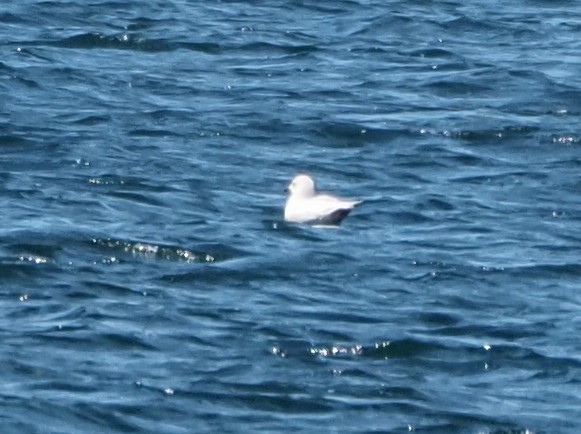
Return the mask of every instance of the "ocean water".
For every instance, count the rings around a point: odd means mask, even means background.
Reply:
[[[581,433],[581,5],[574,1],[519,0],[508,2],[337,0],[193,1],[3,1],[0,16],[0,433],[410,433]],[[321,190],[364,201],[337,229],[285,224],[282,217],[287,182],[300,171],[314,175]]]

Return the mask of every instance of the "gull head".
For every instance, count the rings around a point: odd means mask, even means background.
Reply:
[[[300,197],[310,197],[315,195],[315,185],[314,180],[310,177],[306,175],[302,174],[295,177],[291,182],[287,189],[290,195]]]

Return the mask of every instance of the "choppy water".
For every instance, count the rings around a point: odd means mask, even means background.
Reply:
[[[581,431],[581,263],[578,256],[581,239],[581,6],[573,1],[460,2],[352,0],[330,1],[36,1],[4,2],[0,10],[0,379],[0,429],[2,433],[128,433],[277,432],[576,433]],[[283,223],[284,186],[300,170],[314,174],[323,190],[367,201],[337,229],[311,228]]]

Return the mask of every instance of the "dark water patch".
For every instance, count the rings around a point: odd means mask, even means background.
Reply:
[[[8,64],[4,62],[0,61],[0,72],[9,76],[17,70]]]
[[[17,151],[24,147],[28,147],[33,145],[33,142],[19,135],[14,135],[11,134],[7,135],[0,135],[0,145],[5,153],[10,150],[5,148],[9,147],[13,147],[18,148],[13,151]]]
[[[43,272],[37,268],[33,268],[34,264],[38,265],[45,260],[42,258],[23,258],[22,262],[19,259],[9,258],[8,259],[0,258],[0,276],[7,281],[19,279],[24,279],[44,274]]]
[[[315,317],[322,320],[338,322],[344,322],[348,323],[350,322],[360,324],[375,324],[382,323],[382,320],[377,318],[371,317],[362,313],[345,311],[340,313],[328,312],[324,312],[319,311],[315,312],[308,312],[312,309],[306,309],[302,312],[302,316],[306,318]]]
[[[508,76],[519,79],[524,79],[522,80],[533,82],[538,84],[540,82],[546,85],[551,83],[547,76],[542,73],[538,71],[527,69],[512,69],[508,71]]]
[[[438,329],[438,333],[447,336],[469,336],[475,339],[479,338],[484,341],[497,339],[509,341],[513,341],[521,339],[541,337],[545,335],[548,329],[552,328],[552,325],[540,322],[536,322],[522,318],[516,318],[511,321],[490,321],[490,323],[486,323],[482,321],[471,325],[461,324],[446,326]],[[458,301],[459,305],[467,306],[466,301]]]
[[[296,239],[300,239],[313,242],[322,241],[326,240],[324,232],[311,227],[299,224],[291,223],[284,221],[275,221],[276,226],[276,230],[280,231],[284,234]]]
[[[279,412],[283,411],[288,414],[293,414],[326,413],[332,410],[332,406],[328,405],[323,401],[319,401],[313,403],[309,393],[305,392],[295,392],[291,394],[277,392],[277,388],[269,387],[267,392],[263,392],[235,393],[234,398],[239,404],[247,407],[259,409],[262,411],[275,412]]]
[[[65,394],[69,392],[86,394],[87,393],[96,392],[98,389],[94,385],[74,384],[69,383],[64,381],[56,380],[49,380],[45,381],[41,381],[29,386],[28,389],[31,391],[36,391],[57,390]]]
[[[110,192],[109,195],[113,197],[137,204],[147,205],[155,207],[164,207],[164,203],[161,201],[151,197],[149,194],[144,194],[126,191],[115,190]]]
[[[42,238],[37,235],[32,235],[28,240],[23,238],[16,240],[12,240],[11,244],[6,248],[23,260],[36,257],[43,258],[47,260],[55,260],[62,249],[59,245],[54,245],[48,240]]]
[[[511,422],[509,417],[497,417],[490,415],[483,415],[478,417],[465,414],[461,412],[455,412],[445,412],[436,419],[450,419],[449,423],[444,422],[429,424],[419,424],[413,427],[414,430],[430,432],[436,434],[450,434],[457,433],[459,434],[472,431],[477,429],[490,434],[529,434],[538,432]],[[544,434],[544,431],[538,434]]]
[[[183,41],[178,43],[176,49],[181,49],[208,54],[218,55],[223,51],[223,47],[219,43],[197,42],[187,42]]]
[[[385,359],[388,358],[403,358],[407,359],[421,357],[436,352],[442,351],[444,347],[435,343],[425,342],[413,339],[405,339],[397,341],[388,341],[378,342],[364,351],[368,357]]]
[[[1,23],[10,24],[20,24],[26,21],[24,21],[24,20],[17,15],[10,13],[6,12],[2,12],[1,14],[0,12],[0,21]]]
[[[137,432],[143,428],[131,421],[131,410],[134,406],[118,403],[106,403],[98,405],[87,402],[81,402],[76,404],[73,408],[67,411],[73,414],[73,418],[79,420],[73,426],[78,425],[87,430],[98,429],[97,427],[109,426],[119,432],[124,432],[128,433]],[[123,410],[129,410],[127,415]]]
[[[423,225],[427,223],[434,222],[435,220],[427,216],[423,213],[419,212],[405,211],[400,212],[395,212],[389,213],[390,217],[393,222],[398,224],[413,225]]]
[[[339,144],[346,146],[361,146],[367,143],[381,142],[382,143],[388,142],[392,139],[401,135],[401,131],[373,128],[368,127],[364,125],[344,123],[340,122],[322,123],[317,128],[317,133],[332,143],[336,146]]]
[[[573,357],[563,357],[541,354],[539,351],[529,348],[507,344],[502,345],[492,345],[490,351],[490,363],[494,368],[509,367],[522,369],[529,368],[529,372],[533,373],[537,368],[540,372],[545,370],[543,367],[549,366],[556,371],[560,371],[561,374],[567,372],[572,369],[579,369],[581,366],[581,360]]]
[[[450,179],[450,182],[466,184],[479,184],[502,185],[502,186],[513,185],[516,183],[529,181],[540,182],[548,180],[550,174],[544,173],[538,173],[527,171],[514,171],[506,169],[507,171],[503,173],[496,173],[492,170],[490,173],[479,175],[473,175]]]
[[[466,153],[457,153],[457,154],[449,157],[449,159],[458,163],[464,166],[486,166],[487,164],[486,160],[491,161],[488,159],[484,158],[477,155]]]
[[[332,5],[323,5],[319,3],[315,2],[301,4],[304,8],[312,12],[316,12],[327,15],[327,14],[331,16],[336,15],[347,14],[355,8],[359,6],[359,2],[353,1],[348,0],[346,1],[342,1],[341,4],[330,6]]]
[[[429,196],[422,199],[421,203],[417,204],[416,208],[421,211],[430,211],[428,210],[436,211],[434,210],[443,211],[451,211],[455,209],[454,205],[449,202],[450,201],[445,200],[445,196],[440,196],[432,195],[434,196]]]
[[[31,78],[24,77],[19,73],[13,73],[11,82],[17,85],[21,85],[25,88],[29,89],[30,90],[37,90],[42,88],[42,84],[40,81],[31,79]]]
[[[146,341],[143,337],[130,332],[121,332],[117,333],[101,331],[96,338],[94,331],[94,327],[86,327],[72,329],[56,326],[43,331],[30,332],[25,335],[29,338],[39,339],[57,347],[69,349],[76,349],[82,351],[90,351],[97,346],[103,353],[107,351],[141,351],[148,352],[157,351],[157,348]],[[88,320],[91,320],[91,315],[87,315]]]
[[[166,138],[174,136],[174,137],[178,137],[181,135],[168,130],[158,129],[145,129],[135,129],[128,132],[129,135],[136,137],[145,137],[162,138]]]
[[[138,34],[126,33],[111,35],[107,35],[97,32],[91,32],[73,36],[60,40],[55,40],[48,44],[58,47],[74,49],[101,49],[124,50],[132,50],[150,53],[157,53],[170,52],[181,49],[211,54],[216,54],[220,53],[222,49],[220,45],[216,43],[192,42],[181,42],[162,39],[148,39]]]
[[[75,124],[85,126],[93,126],[105,124],[112,121],[111,116],[105,115],[90,115],[86,116],[83,116],[72,121]]]
[[[443,327],[454,326],[460,322],[460,318],[452,314],[441,312],[428,312],[419,314],[419,319],[428,325],[435,326]]]
[[[83,49],[92,50],[97,49],[138,51],[148,53],[164,53],[182,50],[197,52],[208,54],[217,55],[223,51],[223,47],[218,43],[183,41],[145,38],[138,33],[121,33],[110,35],[103,34],[98,32],[92,32],[72,36],[59,40],[55,40],[43,43],[43,45],[73,49]],[[28,44],[24,43],[21,45],[25,46]]]
[[[161,280],[167,282],[185,284],[200,284],[211,285],[220,284],[251,290],[250,278],[253,284],[263,280],[267,280],[275,275],[276,271],[268,269],[263,273],[259,273],[259,267],[242,269],[238,268],[230,268],[213,267],[209,266],[202,267],[184,272],[163,275]]]
[[[482,37],[478,35],[488,34],[490,31],[499,39],[503,36],[503,32],[509,31],[509,26],[501,22],[493,20],[478,20],[465,16],[461,16],[441,23],[441,27],[446,30],[451,34],[466,37],[470,36],[476,38]]]
[[[271,55],[276,54],[282,54],[294,56],[301,55],[306,55],[317,51],[320,49],[313,45],[278,44],[276,43],[262,41],[264,42],[255,42],[245,43],[241,45],[225,48],[225,50],[234,50],[238,52],[251,52],[253,56],[263,54],[267,54]]]
[[[446,58],[451,59],[456,58],[459,56],[452,51],[444,49],[438,48],[430,48],[428,49],[422,49],[410,51],[408,55],[420,57],[425,58]]]
[[[435,133],[443,136],[467,141],[467,142],[476,144],[480,142],[488,144],[495,143],[501,143],[501,141],[527,138],[533,138],[538,132],[540,128],[533,126],[525,126],[516,125],[512,126],[505,126],[497,130],[472,130],[450,131],[447,130]]]
[[[55,332],[72,333],[88,331],[89,327],[85,320],[87,317],[87,309],[82,306],[73,307],[63,311],[56,303],[53,307],[54,312],[43,312],[42,317],[35,322],[35,327],[44,332]]]
[[[575,278],[581,275],[581,264],[574,262],[576,263],[563,263],[559,264],[543,263],[511,267],[506,267],[505,270],[509,275],[519,278],[534,279],[542,276],[546,279],[561,279],[567,277]]]
[[[109,350],[113,349],[139,351],[154,351],[158,349],[153,345],[152,345],[140,336],[132,336],[125,333],[101,333],[98,342],[100,346],[105,347]]]
[[[433,83],[427,84],[426,86],[434,90],[438,95],[454,97],[469,95],[481,94],[492,90],[492,87],[477,83],[473,83],[462,81],[441,80]]]
[[[126,26],[127,30],[133,33],[141,32],[145,30],[153,29],[160,25],[164,23],[164,20],[150,18],[148,17],[142,16],[135,19],[130,23]]]
[[[73,294],[69,294],[69,297],[74,295],[74,298],[96,298],[104,295],[117,297],[126,297],[143,296],[144,292],[133,288],[129,286],[124,286],[101,281],[88,281],[90,280],[82,282],[82,286],[86,288],[86,291],[83,291],[82,296],[80,291],[78,291]]]
[[[119,255],[120,260],[137,259],[148,260],[193,263],[207,263],[222,262],[246,255],[241,251],[225,245],[205,245],[195,250],[182,247],[135,241],[114,239],[110,238],[102,239],[95,238],[90,241],[89,245],[95,247],[100,251],[108,255]]]

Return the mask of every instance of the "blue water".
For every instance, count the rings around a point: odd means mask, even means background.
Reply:
[[[195,433],[233,432],[377,433],[581,433],[581,196],[581,5],[573,1],[522,0],[507,2],[336,0],[194,1],[142,1],[3,1],[0,16],[0,433]],[[283,222],[284,187],[299,171],[313,174],[321,190],[365,202],[337,228],[316,228]]]

